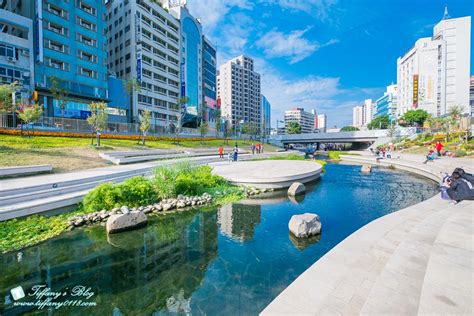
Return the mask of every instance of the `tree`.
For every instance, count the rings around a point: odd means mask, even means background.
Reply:
[[[64,128],[64,114],[66,106],[68,94],[68,90],[63,88],[63,80],[57,77],[53,76],[54,77],[50,77],[51,85],[50,90],[53,95],[53,96],[57,101],[59,105],[59,107],[61,111],[62,122],[61,123],[63,130]]]
[[[208,133],[209,127],[208,123],[204,121],[202,121],[199,127],[199,129],[201,137],[201,142],[202,144],[202,140],[207,133]]]
[[[384,116],[379,116],[375,118],[367,125],[368,129],[372,130],[373,129],[387,129],[390,124],[390,120],[388,115],[382,115]]]
[[[224,122],[224,133],[225,143],[228,144],[228,139],[232,134],[232,125],[230,121],[231,120],[226,119]]]
[[[133,95],[134,91],[139,92],[141,92],[141,85],[136,78],[132,78],[128,80],[127,81],[126,79],[124,83],[126,92],[129,96],[130,107],[134,106],[133,105]]]
[[[12,95],[19,89],[19,85],[17,81],[14,82],[9,84],[0,84],[0,113],[11,112],[14,110],[13,99]]]
[[[145,145],[145,143],[146,135],[149,130],[151,126],[151,112],[148,110],[144,110],[140,116],[140,130],[142,133],[142,144]]]
[[[96,131],[97,146],[100,147],[100,138],[101,132],[105,130],[107,127],[108,114],[106,110],[107,108],[107,104],[103,102],[98,102],[92,103],[90,105],[91,116],[87,117],[87,122],[90,124],[92,129]]]
[[[179,145],[179,135],[181,132],[182,127],[183,117],[185,113],[185,109],[182,109],[186,106],[187,102],[188,104],[189,98],[185,96],[177,99],[178,112],[177,117],[176,126],[170,124],[170,127],[174,128],[173,129],[173,134],[175,134],[175,143]]]
[[[301,134],[301,127],[299,123],[297,122],[289,122],[286,128],[286,133],[289,134]]]
[[[18,117],[24,122],[28,125],[30,125],[31,123],[32,130],[33,132],[33,125],[32,123],[36,122],[41,116],[42,114],[42,107],[38,105],[26,105],[19,109],[18,112]],[[30,138],[30,130],[28,127],[28,138]]]
[[[221,110],[219,109],[216,110],[215,118],[216,124],[215,122],[216,133],[216,137],[219,137],[219,133],[220,133],[222,127],[221,114]]]
[[[410,110],[405,113],[401,118],[400,123],[401,125],[410,126],[416,125],[418,126],[422,126],[424,122],[428,117],[428,113],[424,110],[420,109],[415,109],[417,110]]]
[[[345,126],[340,129],[341,132],[346,132],[359,131],[360,129],[356,127],[352,126],[348,125],[350,126]]]
[[[257,129],[254,123],[250,122],[246,123],[245,122],[242,126],[242,130],[243,134],[249,135],[249,140],[253,136],[257,134]]]

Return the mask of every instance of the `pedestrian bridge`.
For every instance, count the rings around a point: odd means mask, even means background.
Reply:
[[[294,134],[281,135],[274,138],[274,141],[280,141],[283,145],[290,144],[299,144],[322,143],[373,143],[382,138],[388,138],[388,130],[369,130],[367,131],[335,132],[333,133],[316,133]],[[411,128],[398,128],[395,132],[395,137],[410,136],[417,132]]]

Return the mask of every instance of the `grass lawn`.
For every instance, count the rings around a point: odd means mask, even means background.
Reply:
[[[108,139],[101,139],[102,148],[98,149],[91,145],[91,140],[86,138],[53,137],[35,136],[29,139],[25,137],[10,135],[0,135],[0,167],[26,165],[49,164],[53,166],[55,172],[66,172],[107,166],[111,164],[99,157],[99,152],[106,151],[125,151],[164,148],[164,149],[184,147],[190,148],[209,147],[217,147],[225,143],[221,140],[197,141],[183,141],[177,146],[171,141],[147,141],[145,146],[138,144],[136,140]],[[239,140],[237,142],[240,147],[245,148],[250,147],[250,142]],[[272,146],[266,145],[264,150],[276,150]],[[227,146],[233,146],[236,142],[230,139]]]

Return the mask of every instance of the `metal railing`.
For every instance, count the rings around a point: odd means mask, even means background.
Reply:
[[[91,127],[86,120],[55,117],[41,117],[39,120],[32,124],[23,126],[24,129],[31,128],[37,131],[46,131],[72,133],[92,133]],[[102,134],[135,135],[141,135],[138,123],[121,123],[109,122],[106,130]],[[20,119],[12,114],[0,114],[0,128],[9,129],[18,129],[22,128]],[[174,136],[174,131],[170,127],[157,125],[152,125],[147,134],[149,136]],[[200,137],[199,129],[197,129],[182,127],[180,134],[182,136]],[[209,131],[205,137],[215,137],[216,135],[215,131]]]

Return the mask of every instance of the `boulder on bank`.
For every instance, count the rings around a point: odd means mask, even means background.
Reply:
[[[302,183],[298,182],[294,182],[290,187],[288,190],[288,195],[291,196],[295,196],[300,195],[305,193],[306,189],[304,185]]]
[[[111,234],[123,231],[132,229],[146,225],[147,221],[147,216],[143,212],[137,211],[132,211],[125,214],[121,214],[111,215],[108,219],[106,225],[106,230],[108,234]]]
[[[316,235],[320,233],[321,229],[321,224],[319,216],[317,214],[307,213],[302,214],[293,215],[290,220],[288,226],[290,231],[295,237],[300,238],[304,238]]]
[[[364,173],[370,173],[372,170],[372,166],[370,165],[363,165],[361,169],[361,172]]]

